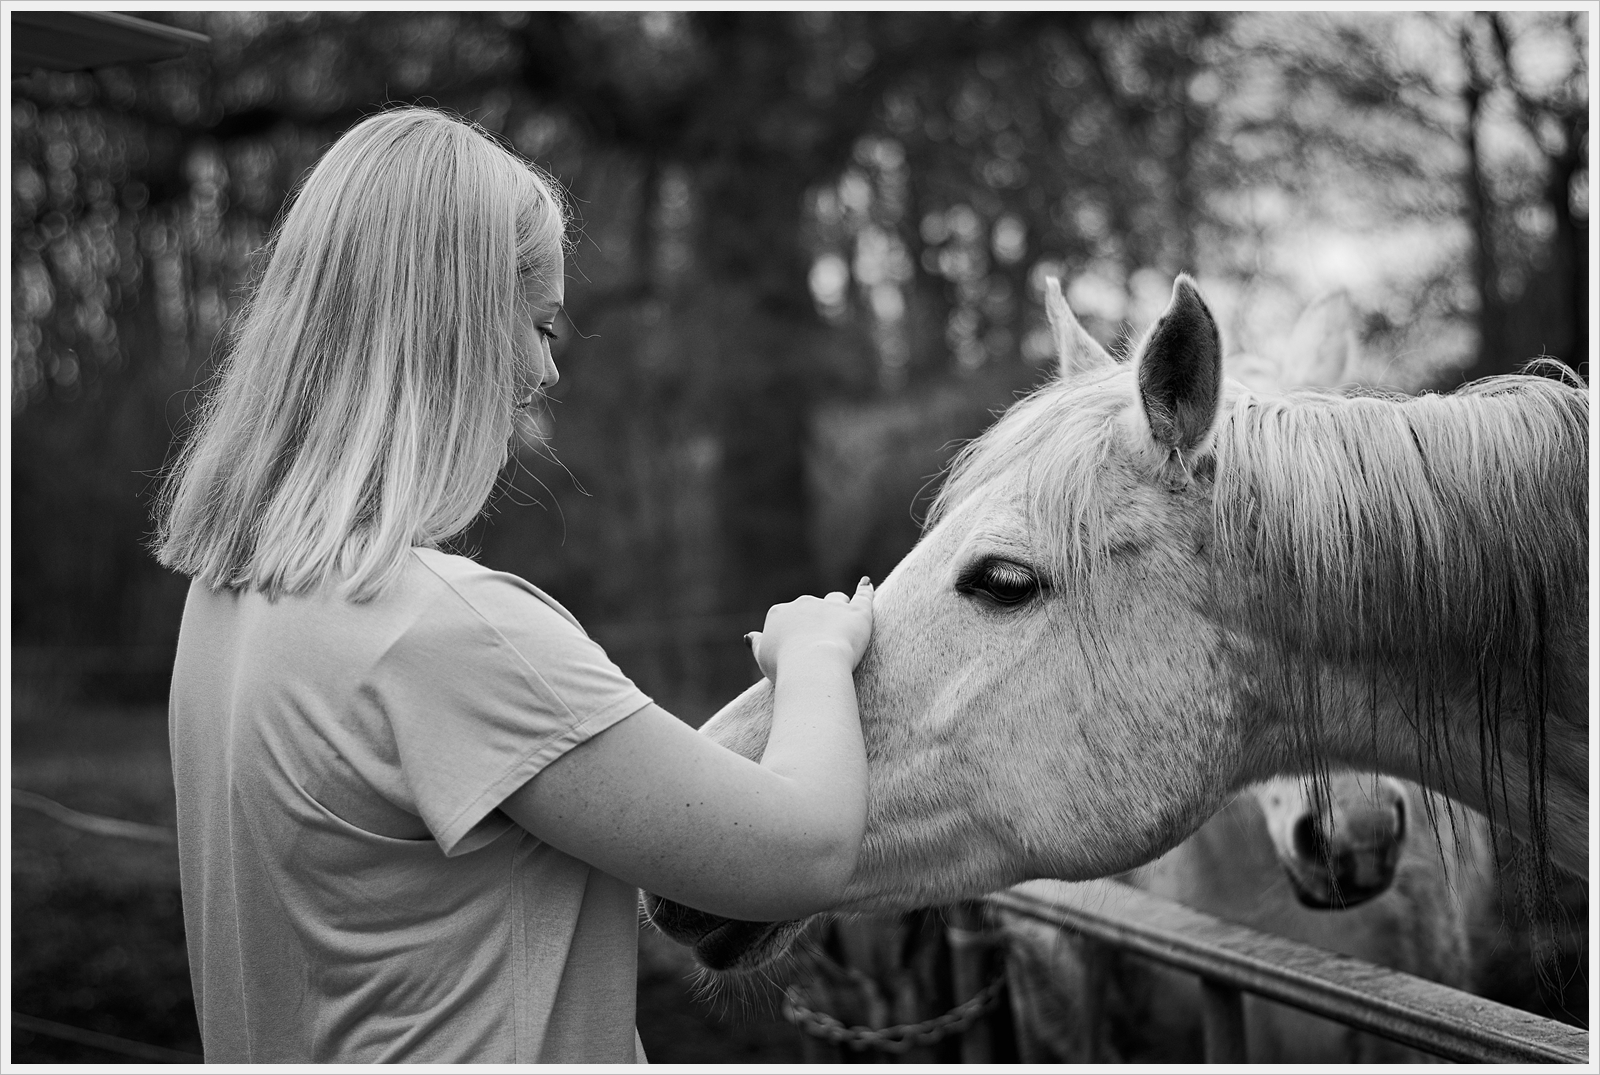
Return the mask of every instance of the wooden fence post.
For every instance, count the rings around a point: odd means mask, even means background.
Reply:
[[[977,995],[987,983],[986,972],[989,961],[988,940],[984,935],[985,917],[982,906],[972,902],[953,905],[948,912],[948,935],[951,951],[954,1003],[958,1005]],[[979,1017],[964,1031],[961,1042],[961,1063],[992,1063],[994,1055],[991,1026],[989,1018]]]
[[[1244,1064],[1248,1062],[1247,1048],[1241,990],[1200,976],[1202,1000],[1202,1023],[1204,1039],[1204,1058],[1206,1063]]]

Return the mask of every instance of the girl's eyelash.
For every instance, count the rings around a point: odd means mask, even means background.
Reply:
[[[561,338],[559,334],[551,326],[540,326],[539,330],[548,340],[555,341]]]

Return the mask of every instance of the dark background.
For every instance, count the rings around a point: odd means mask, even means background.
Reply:
[[[1360,382],[1409,390],[1445,387],[1547,354],[1588,370],[1588,16],[1577,13],[1335,15],[1183,13],[189,13],[146,17],[210,35],[211,46],[178,60],[76,73],[20,72],[12,87],[11,654],[15,784],[128,818],[170,823],[170,776],[120,759],[163,754],[159,718],[185,587],[148,555],[151,500],[287,193],[344,128],[388,103],[438,104],[476,120],[556,175],[580,215],[546,447],[524,449],[462,547],[549,590],[568,606],[649,694],[696,724],[753,677],[740,637],[772,602],[884,575],[916,539],[918,511],[951,449],[1049,371],[1042,280],[1059,274],[1090,331],[1114,344],[1159,313],[1176,271],[1196,273],[1234,348],[1271,352],[1307,301],[1343,287],[1359,314]],[[181,951],[94,973],[68,940],[88,936],[63,909],[88,900],[120,923],[138,906],[174,929],[177,895],[140,873],[119,889],[101,867],[64,866],[58,831],[18,812],[15,913],[34,906],[56,926],[13,928],[17,1009],[184,1048]],[[127,977],[164,959],[173,1023],[107,1015],[106,981],[141,996],[167,995]]]

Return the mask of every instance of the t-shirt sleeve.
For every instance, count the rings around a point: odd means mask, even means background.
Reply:
[[[511,823],[501,815],[489,816],[504,799],[563,753],[651,703],[567,614],[518,577],[480,569],[439,578],[442,585],[410,628],[386,651],[371,675],[371,696],[388,720],[405,785],[414,801],[405,805],[421,818],[447,855],[467,853],[502,833]]]

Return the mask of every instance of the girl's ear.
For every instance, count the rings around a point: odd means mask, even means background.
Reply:
[[[1083,328],[1071,311],[1063,295],[1058,278],[1050,277],[1046,279],[1045,294],[1046,313],[1057,352],[1060,376],[1064,378],[1104,365],[1112,364],[1114,360]]]
[[[1169,451],[1187,452],[1206,446],[1218,411],[1221,389],[1221,346],[1217,325],[1190,276],[1180,273],[1175,282],[1170,304],[1146,336],[1137,361],[1137,382],[1142,406],[1154,440]]]

